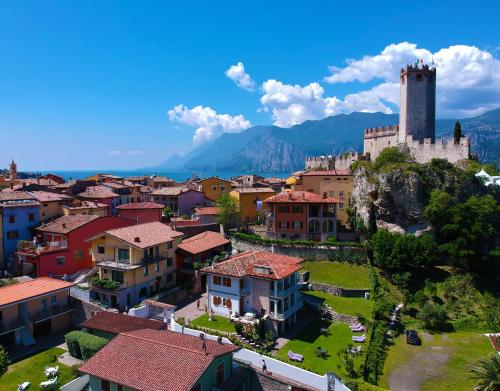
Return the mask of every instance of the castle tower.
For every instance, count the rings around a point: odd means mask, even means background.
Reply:
[[[10,173],[10,180],[16,180],[17,178],[17,165],[14,161],[13,158],[12,160],[9,167]]]
[[[408,65],[400,71],[400,117],[398,143],[404,143],[407,136],[412,136],[414,140],[423,141],[424,138],[431,138],[433,144],[435,141],[435,106],[436,84],[436,69],[427,65]]]

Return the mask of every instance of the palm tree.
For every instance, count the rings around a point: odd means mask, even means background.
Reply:
[[[500,356],[496,353],[490,357],[486,359],[481,360],[477,365],[470,370],[471,374],[471,378],[476,381],[475,386],[480,388],[481,391],[500,391]]]

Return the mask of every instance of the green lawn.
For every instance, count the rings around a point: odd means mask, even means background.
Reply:
[[[39,390],[39,383],[48,379],[43,372],[46,366],[59,366],[58,385],[62,386],[75,378],[72,368],[56,361],[52,361],[54,356],[58,356],[66,351],[59,348],[52,348],[10,365],[7,372],[0,379],[1,390],[17,390],[17,385],[27,381],[31,382],[29,390]]]
[[[327,304],[331,307],[337,312],[342,314],[351,315],[355,316],[359,314],[367,319],[371,319],[372,307],[372,301],[361,298],[351,298],[332,295],[319,291],[306,291],[303,293],[326,300]]]
[[[338,353],[350,344],[354,346],[360,345],[354,343],[351,338],[353,334],[347,325],[340,323],[333,323],[328,321],[318,320],[314,320],[301,331],[294,339],[289,342],[277,352],[276,357],[281,360],[322,375],[328,372],[333,372],[342,378],[346,375],[344,366]],[[287,356],[289,350],[304,355],[304,361],[301,363],[290,361]],[[327,350],[329,355],[327,358],[316,357],[315,352],[318,346]],[[364,355],[361,354],[356,357],[355,365],[358,370]],[[320,328],[328,328],[328,336],[320,335]],[[362,345],[365,351],[368,345],[368,340]]]
[[[191,321],[191,324],[197,326],[225,332],[232,333],[236,332],[235,329],[234,324],[230,322],[228,318],[220,316],[213,316],[213,320],[211,321],[208,320],[208,314],[205,314]]]
[[[426,335],[421,346],[412,346],[407,344],[404,335],[398,337],[390,348],[380,385],[389,388],[389,377],[391,373],[407,366],[409,371],[422,371],[428,374],[429,370],[428,366],[441,365],[434,376],[426,378],[422,383],[420,389],[423,391],[472,390],[474,381],[469,378],[469,369],[482,359],[495,352],[486,337],[479,333],[463,332],[454,332],[441,334]],[[425,359],[434,352],[447,355],[447,359],[442,365]],[[423,335],[421,330],[419,334]]]
[[[310,272],[310,280],[314,282],[323,283],[348,288],[370,289],[371,284],[370,283],[368,272],[366,267],[362,265],[356,265],[345,263],[325,261],[309,261],[304,263],[303,264],[303,269]]]

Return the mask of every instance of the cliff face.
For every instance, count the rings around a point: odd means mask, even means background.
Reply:
[[[370,202],[374,203],[378,227],[384,227],[396,232],[415,233],[428,228],[424,215],[424,210],[428,203],[431,190],[436,189],[444,190],[462,200],[474,194],[482,194],[484,189],[474,176],[468,174],[456,167],[445,169],[434,167],[430,164],[422,165],[415,164],[414,167],[400,167],[385,171],[377,172],[365,167],[359,167],[354,171],[353,182],[354,187],[352,195],[353,203],[357,213],[367,225],[370,207]]]

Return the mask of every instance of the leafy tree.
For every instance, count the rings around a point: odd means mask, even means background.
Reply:
[[[475,380],[475,386],[479,388],[482,391],[498,391],[500,388],[500,357],[496,352],[488,358],[482,360],[475,366],[470,370],[471,378]]]
[[[450,221],[451,217],[451,208],[453,205],[453,197],[448,193],[438,189],[434,189],[431,193],[429,202],[427,206],[424,210],[424,216],[429,223],[438,231],[442,227]],[[439,236],[439,232],[436,232],[438,236]]]
[[[459,121],[457,120],[454,126],[454,140],[455,144],[459,144],[460,140],[460,139],[463,135],[462,134],[461,125]]]
[[[372,254],[374,265],[378,266],[384,269],[389,270],[394,269],[391,257],[393,250],[395,239],[394,235],[385,229],[381,229],[376,232],[373,236],[370,241],[370,247]]]
[[[423,327],[430,330],[442,330],[446,324],[448,319],[447,313],[444,306],[430,302],[424,304],[421,309],[417,315],[417,319],[422,323]]]
[[[411,159],[409,153],[401,151],[398,147],[389,147],[384,149],[383,149],[379,155],[375,160],[373,166],[374,170],[379,170],[386,165],[396,163],[402,163],[409,162]]]
[[[9,357],[7,352],[5,348],[1,345],[0,346],[0,377],[5,373],[7,372],[8,366],[10,363]]]
[[[238,206],[237,200],[233,197],[226,193],[227,194],[223,194],[217,199],[216,204],[218,211],[216,222],[222,225],[226,231],[231,228],[237,227],[240,223],[239,207]]]
[[[377,230],[376,219],[376,215],[375,206],[373,202],[371,202],[370,205],[369,215],[368,224],[368,230],[367,235],[368,233],[368,239],[369,239],[375,234]]]
[[[163,215],[167,217],[171,217],[173,214],[173,212],[171,208],[167,206],[165,207],[164,207],[163,211]]]
[[[338,352],[338,354],[344,364],[344,366],[346,370],[347,375],[351,378],[353,378],[357,376],[356,372],[354,368],[354,355],[355,354],[351,353],[351,349],[353,349],[353,345],[349,344],[347,347]]]

